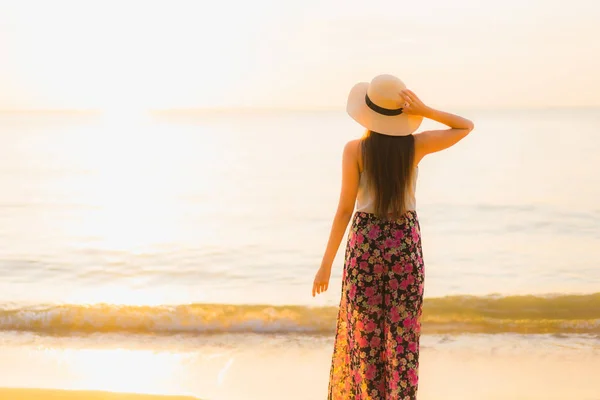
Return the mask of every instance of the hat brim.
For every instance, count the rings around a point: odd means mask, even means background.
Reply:
[[[368,82],[360,82],[353,87],[349,93],[346,110],[347,112],[354,120],[367,129],[382,134],[394,136],[407,136],[415,132],[422,123],[423,117],[414,115],[402,114],[394,116],[388,116],[380,114],[368,107],[366,103],[365,98],[369,84]]]

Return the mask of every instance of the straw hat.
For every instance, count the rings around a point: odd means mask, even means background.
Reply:
[[[408,136],[418,129],[423,120],[422,116],[410,115],[402,113],[403,100],[399,93],[407,87],[399,78],[386,74],[376,76],[371,82],[361,82],[356,84],[349,93],[347,104],[347,112],[352,118],[365,128],[378,133],[394,136]]]

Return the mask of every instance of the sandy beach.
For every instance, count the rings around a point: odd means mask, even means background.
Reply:
[[[186,396],[166,396],[124,393],[117,393],[98,391],[85,391],[63,390],[41,389],[9,388],[0,388],[0,399],[5,400],[97,400],[198,400],[197,398]]]
[[[438,351],[425,348],[423,352],[418,400],[552,400],[600,400],[600,388],[596,376],[600,366],[600,358],[592,354],[545,354],[541,351],[536,354],[518,356],[514,354],[489,354],[455,351]],[[304,356],[296,355],[282,359],[273,354],[269,357],[262,353],[260,366],[252,371],[249,358],[238,368],[232,368],[229,384],[213,398],[229,400],[251,400],[283,398],[294,400],[316,400],[324,398],[326,390],[326,367],[328,356],[327,351],[306,351]],[[201,398],[186,396],[163,396],[93,391],[0,388],[0,400],[192,400]],[[184,371],[186,376],[202,376],[203,370]],[[187,387],[197,393],[208,393],[199,387]]]
[[[172,342],[168,337],[124,342],[122,337],[114,337],[114,342],[99,343],[98,339],[35,337],[28,335],[9,337],[5,336],[4,345],[0,345],[0,387],[43,388],[57,388],[75,390],[63,391],[20,389],[0,389],[0,400],[146,400],[203,399],[226,400],[318,400],[326,397],[328,373],[331,354],[331,338],[248,335],[206,337]],[[600,385],[596,376],[600,368],[600,349],[596,337],[560,339],[550,335],[423,335],[418,400],[600,400]],[[121,394],[116,392],[176,394],[180,397]]]

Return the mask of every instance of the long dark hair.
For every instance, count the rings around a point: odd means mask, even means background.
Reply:
[[[361,146],[364,172],[370,185],[369,189],[373,192],[375,197],[374,206],[374,213],[380,217],[396,219],[403,215],[406,211],[405,194],[413,178],[414,146],[414,135],[400,136],[393,136],[381,134],[373,131],[367,131],[361,140]]]

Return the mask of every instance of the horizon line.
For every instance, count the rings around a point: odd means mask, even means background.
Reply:
[[[228,106],[226,107],[190,107],[168,108],[149,108],[141,110],[142,112],[154,114],[171,113],[203,113],[226,112],[295,112],[307,111],[311,112],[328,111],[344,111],[345,107],[334,106],[328,107],[268,107]],[[600,105],[577,105],[563,106],[554,105],[550,106],[458,106],[454,107],[446,106],[435,107],[438,108],[450,108],[462,110],[483,111],[537,110],[554,110],[561,109],[565,110],[586,109],[600,109]],[[111,111],[99,108],[23,108],[13,109],[9,108],[3,109],[0,108],[0,113],[42,113],[103,114]],[[141,109],[132,108],[131,111],[140,112]],[[123,113],[131,110],[123,108]]]

